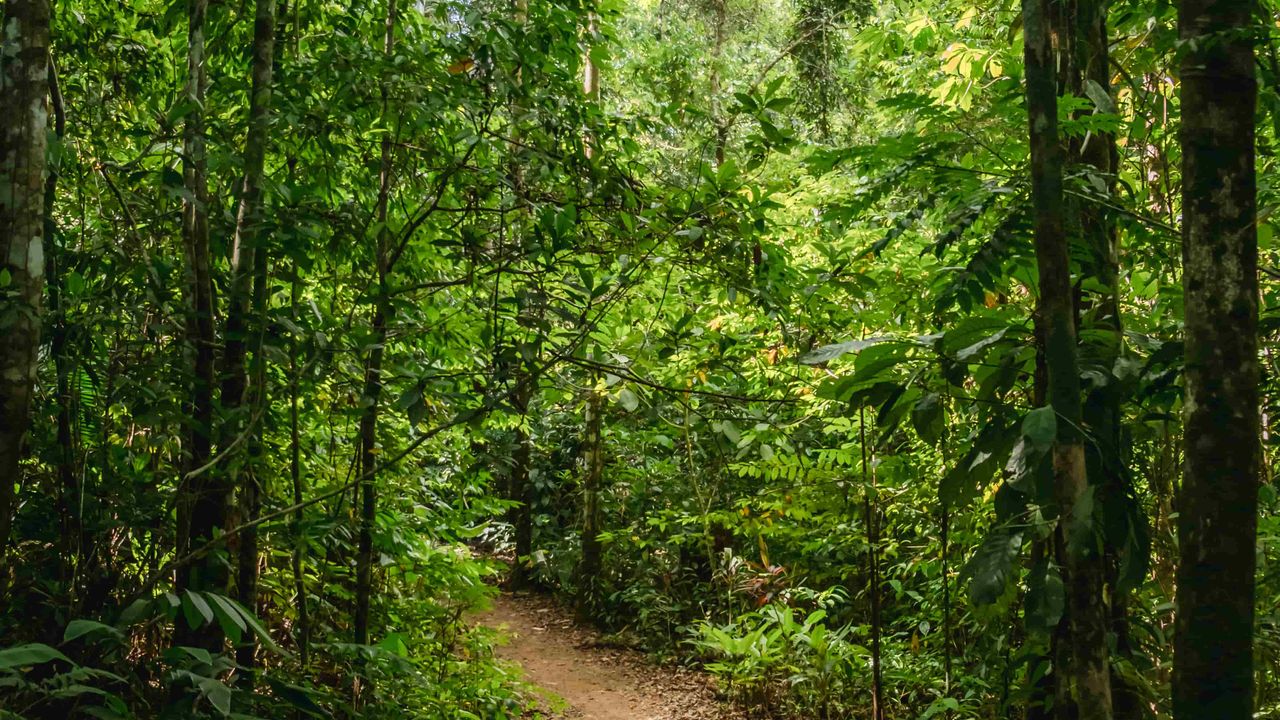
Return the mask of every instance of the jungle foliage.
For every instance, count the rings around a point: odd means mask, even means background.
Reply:
[[[714,674],[727,707],[746,716],[784,718],[1266,718],[1280,713],[1280,499],[1273,484],[1280,308],[1273,172],[1280,131],[1280,6],[1271,0],[1002,0],[977,6],[956,0],[0,0],[0,331],[0,718],[521,718],[536,712],[516,669],[493,659],[494,635],[468,620],[501,586],[553,593],[616,641]]]

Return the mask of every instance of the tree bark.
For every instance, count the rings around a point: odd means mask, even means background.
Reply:
[[[0,107],[5,108],[6,120],[0,127],[0,276],[0,308],[0,330],[6,338],[0,345],[0,567],[3,567],[15,504],[23,440],[29,427],[31,398],[37,371],[43,285],[44,281],[43,192],[46,165],[50,8],[49,0],[8,0],[5,6],[0,45]]]
[[[190,402],[188,469],[179,491],[179,519],[178,556],[186,555],[192,549],[205,545],[226,523],[230,488],[223,473],[206,471],[191,476],[190,471],[205,467],[211,455],[212,433],[215,339],[207,206],[207,166],[204,115],[206,86],[205,27],[208,0],[188,0],[188,47],[183,161],[186,195],[183,202],[183,242],[187,266],[188,340],[193,356],[192,396]],[[176,580],[177,590],[227,591],[228,575],[225,565],[214,556],[206,556],[179,568]],[[175,644],[201,647],[215,653],[222,650],[224,635],[216,622],[192,630],[179,618],[175,628]]]
[[[1178,517],[1179,557],[1174,641],[1173,712],[1175,719],[1244,720],[1253,716],[1253,631],[1255,608],[1255,552],[1261,448],[1259,411],[1258,312],[1255,141],[1256,77],[1250,29],[1255,1],[1182,0],[1178,7],[1180,34],[1187,50],[1182,63],[1183,282],[1185,303],[1185,462]]]
[[[1108,720],[1112,717],[1101,555],[1094,546],[1091,518],[1077,516],[1083,498],[1089,492],[1081,427],[1082,417],[1070,259],[1064,220],[1063,179],[1063,151],[1059,139],[1057,121],[1057,93],[1046,0],[1023,0],[1023,13],[1027,103],[1030,135],[1032,193],[1035,211],[1035,243],[1040,284],[1040,295],[1036,321],[1043,324],[1049,403],[1056,416],[1057,436],[1053,451],[1055,494],[1058,506],[1059,562],[1063,569],[1066,597],[1068,667],[1055,667],[1058,707],[1079,720]],[[1067,542],[1075,528],[1084,528],[1085,543]]]
[[[221,404],[226,415],[221,435],[221,447],[228,450],[242,433],[247,433],[248,461],[243,465],[229,460],[229,485],[238,491],[240,522],[253,522],[260,511],[260,491],[254,461],[261,450],[260,429],[251,417],[265,403],[263,341],[266,316],[266,288],[269,260],[262,228],[265,217],[262,198],[265,157],[270,138],[275,36],[275,0],[256,0],[248,128],[244,156],[244,169],[232,251],[232,285],[225,341]],[[256,526],[240,534],[237,562],[237,596],[241,604],[252,610],[257,606],[258,556],[258,534]],[[248,670],[255,666],[256,637],[249,633],[237,650],[237,663]],[[254,373],[252,389],[246,362],[246,349],[251,354]],[[252,684],[252,671],[241,676]]]
[[[521,589],[528,585],[530,578],[530,569],[526,563],[532,553],[532,510],[534,495],[530,477],[531,441],[527,427],[528,408],[537,379],[517,346],[512,406],[520,417],[520,425],[515,433],[511,468],[508,477],[508,499],[515,503],[506,514],[514,533],[515,557],[508,583],[512,589]],[[523,170],[517,159],[513,157],[509,164],[508,171],[519,223],[527,220],[528,210],[526,203]],[[513,141],[508,145],[513,154],[518,150],[522,131],[520,122],[521,108],[517,99],[510,109]],[[513,0],[513,19],[522,29],[528,22],[528,0]],[[523,84],[523,70],[518,69],[512,80],[517,87]],[[522,326],[529,308],[522,306],[516,324]],[[524,293],[527,299],[532,293]]]
[[[76,473],[77,445],[73,429],[73,416],[76,393],[70,381],[73,365],[67,349],[68,328],[64,301],[65,249],[58,241],[58,233],[54,214],[60,170],[60,161],[57,153],[52,153],[52,162],[47,162],[44,190],[44,238],[48,249],[46,260],[46,282],[48,286],[48,312],[50,324],[50,354],[55,366],[57,411],[56,415],[57,473],[60,489],[58,503],[63,545],[63,577],[67,583],[70,605],[75,608],[79,591],[79,573],[85,542],[82,513],[82,491]],[[55,66],[51,55],[48,68],[50,104],[54,114],[53,139],[60,144],[65,136],[66,116]]]
[[[377,450],[377,425],[382,387],[381,375],[384,346],[387,338],[388,292],[387,288],[389,231],[387,226],[392,174],[392,145],[388,127],[384,129],[381,145],[380,180],[376,216],[379,227],[376,244],[377,293],[371,320],[371,344],[366,364],[363,394],[364,409],[360,419],[360,513],[356,581],[356,601],[353,622],[355,644],[369,644],[369,613],[372,585],[373,551],[372,545],[377,503],[375,469]],[[384,53],[389,63],[393,54],[397,9],[396,0],[388,0],[384,44]],[[385,126],[389,113],[389,80],[385,79],[382,86],[382,113]]]
[[[290,437],[290,474],[294,505],[298,507],[292,518],[292,536],[294,544],[291,560],[298,614],[297,641],[299,660],[302,667],[306,668],[309,662],[310,636],[310,622],[305,575],[305,537],[303,532],[304,510],[301,506],[305,495],[301,472],[299,418],[299,390],[297,356],[299,351],[296,335],[291,335],[289,347]],[[291,291],[290,312],[296,327],[298,316],[298,296],[300,288],[300,281],[297,275],[298,269],[295,264]]]
[[[509,582],[512,589],[522,589],[529,584],[531,575],[528,560],[532,553],[532,508],[534,496],[530,475],[531,439],[526,425],[531,392],[532,374],[522,371],[517,374],[512,400],[514,408],[521,418],[521,424],[515,434],[515,444],[509,478],[508,497],[515,503],[508,512],[508,519],[514,530],[515,557]]]
[[[879,550],[879,511],[876,500],[876,483],[874,471],[870,469],[867,445],[865,407],[859,409],[859,440],[861,452],[861,468],[864,487],[864,511],[868,549],[868,589],[871,645],[872,683],[872,720],[885,720],[883,683],[881,640],[882,633],[881,620],[881,592]]]
[[[1066,204],[1073,235],[1080,238],[1086,258],[1084,272],[1096,280],[1100,290],[1082,300],[1081,317],[1089,326],[1093,340],[1082,349],[1091,365],[1110,379],[1085,393],[1082,418],[1091,438],[1091,451],[1086,453],[1086,471],[1090,484],[1095,486],[1106,517],[1103,533],[1105,583],[1109,592],[1108,623],[1117,655],[1127,656],[1132,652],[1127,611],[1127,589],[1121,587],[1120,566],[1124,540],[1129,534],[1131,494],[1126,471],[1127,457],[1121,423],[1122,384],[1112,374],[1123,352],[1124,335],[1120,307],[1119,238],[1106,205],[1112,204],[1118,160],[1114,134],[1095,132],[1083,137],[1073,137],[1068,144],[1068,163],[1088,172],[1082,192],[1068,197]],[[1111,94],[1107,0],[1071,0],[1063,3],[1057,34],[1062,45],[1059,63],[1066,77],[1063,89],[1076,97],[1092,99],[1099,112],[1110,112]],[[1111,674],[1113,716],[1135,720],[1144,714],[1138,691],[1113,670]]]
[[[603,545],[598,537],[603,530],[600,503],[604,464],[604,452],[602,436],[602,391],[594,382],[587,397],[585,412],[585,426],[582,461],[582,554],[578,572],[578,591],[577,606],[579,619],[590,622],[600,601]]]

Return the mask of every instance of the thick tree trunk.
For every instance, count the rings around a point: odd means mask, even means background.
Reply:
[[[375,250],[376,256],[377,287],[371,324],[371,344],[366,364],[363,394],[364,410],[360,419],[359,514],[355,610],[353,619],[354,643],[368,645],[370,604],[372,589],[373,553],[373,531],[376,520],[377,494],[375,470],[377,455],[377,425],[382,387],[382,358],[387,337],[388,295],[387,289],[389,231],[387,225],[392,176],[392,148],[390,135],[384,132],[381,145],[380,180],[376,216],[379,226]],[[389,62],[393,53],[397,12],[396,0],[388,0],[384,42],[384,52]],[[385,79],[382,88],[382,113],[385,121],[389,112],[389,81]]]
[[[0,126],[0,276],[0,295],[9,298],[0,305],[0,329],[6,340],[0,344],[0,568],[7,548],[15,504],[22,442],[29,426],[31,398],[38,365],[41,304],[44,278],[43,189],[45,180],[50,16],[49,0],[8,0],[5,6],[0,44],[0,107],[5,108],[6,119]]]
[[[212,540],[226,524],[230,488],[224,474],[205,467],[211,457],[215,342],[207,205],[207,163],[205,147],[204,105],[206,85],[205,28],[207,0],[188,0],[188,59],[186,94],[188,106],[184,129],[184,182],[187,192],[183,205],[183,241],[188,273],[188,342],[194,355],[193,366],[188,469],[180,488],[178,553],[180,557]],[[225,593],[229,577],[224,563],[208,555],[179,568],[176,583],[178,589],[204,590]],[[216,622],[192,630],[179,618],[175,630],[175,644],[197,646],[215,652],[222,651],[223,635]]]
[[[1256,79],[1250,27],[1256,3],[1251,0],[1183,0],[1179,6],[1180,35],[1186,46],[1182,67],[1183,282],[1185,302],[1185,461],[1178,522],[1180,561],[1177,571],[1176,621],[1174,638],[1173,711],[1176,720],[1244,720],[1253,716],[1253,631],[1255,607],[1255,545],[1260,457],[1255,139]]]
[[[1037,322],[1043,323],[1049,404],[1056,416],[1058,433],[1053,452],[1056,498],[1059,508],[1059,557],[1066,587],[1067,642],[1068,667],[1057,667],[1057,705],[1079,720],[1106,720],[1112,716],[1105,608],[1103,602],[1103,563],[1088,528],[1086,543],[1067,542],[1078,526],[1089,528],[1092,519],[1076,516],[1082,498],[1089,492],[1081,427],[1082,415],[1076,341],[1075,316],[1067,237],[1064,222],[1063,179],[1063,153],[1057,131],[1057,93],[1046,0],[1023,0],[1027,97],[1031,151],[1032,192],[1035,209],[1035,241],[1040,287]]]

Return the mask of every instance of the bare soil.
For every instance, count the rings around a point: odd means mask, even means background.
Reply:
[[[494,650],[499,658],[520,665],[526,680],[537,689],[540,717],[573,720],[732,720],[736,717],[715,701],[711,680],[704,674],[684,668],[653,666],[639,652],[606,646],[594,632],[575,625],[570,615],[544,596],[503,594],[494,599],[493,608],[475,618],[477,622],[498,631],[506,642]]]

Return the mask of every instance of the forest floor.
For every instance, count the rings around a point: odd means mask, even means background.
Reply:
[[[476,616],[475,621],[497,631],[503,640],[495,650],[497,657],[521,666],[525,680],[533,686],[543,717],[564,720],[731,720],[736,717],[715,700],[711,681],[706,675],[686,668],[654,666],[639,652],[606,644],[598,634],[575,624],[570,614],[546,596],[504,593],[494,599],[492,609]]]

